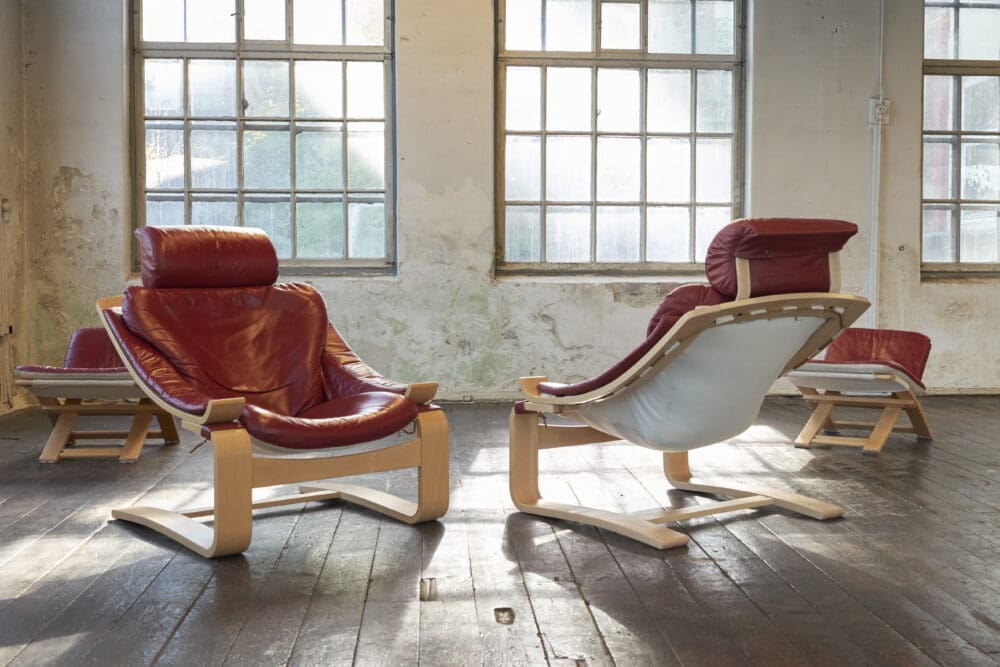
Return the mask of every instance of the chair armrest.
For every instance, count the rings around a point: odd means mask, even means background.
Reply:
[[[540,392],[538,388],[539,384],[548,380],[547,376],[527,376],[519,379],[519,383],[522,391],[527,397],[536,397],[540,396]]]
[[[419,405],[427,404],[433,399],[437,392],[438,387],[438,383],[434,382],[428,382],[424,383],[415,383],[407,386],[404,396],[413,402]]]
[[[151,345],[133,333],[125,324],[120,309],[116,307],[100,310],[100,304],[108,300],[99,301],[99,314],[116,350],[136,384],[159,406],[183,421],[198,424],[231,422],[239,418],[242,413],[245,401],[244,397],[232,397],[217,399],[207,396],[187,381],[166,358]]]

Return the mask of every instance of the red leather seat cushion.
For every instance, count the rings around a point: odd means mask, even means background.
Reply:
[[[294,417],[281,414],[247,403],[240,421],[253,436],[271,444],[292,449],[314,449],[355,444],[370,441],[395,433],[405,427],[417,417],[418,408],[413,402],[396,393],[380,391],[361,393],[320,403]]]
[[[144,340],[153,342],[157,350],[195,390],[212,398],[244,396],[248,403],[283,415],[297,415],[324,401],[321,361],[327,334],[327,318],[323,300],[311,286],[292,283],[278,286],[204,289],[155,289],[131,287],[126,290],[122,311],[128,328]]]
[[[99,328],[81,328],[73,333],[70,340],[64,362],[64,367],[68,369],[114,369],[115,373],[125,370],[124,364],[119,357],[106,331]]]
[[[142,227],[136,231],[141,263],[141,275],[143,286],[151,288],[190,288],[260,286],[273,284],[278,277],[278,260],[274,248],[267,235],[261,230],[252,228],[183,226],[179,227]]]
[[[857,226],[849,222],[836,220],[784,218],[757,218],[737,220],[723,228],[712,241],[706,255],[706,274],[712,286],[722,294],[733,298],[737,293],[736,257],[750,260],[751,297],[793,292],[829,291],[830,285],[828,255],[841,249],[850,237],[857,233]]]
[[[651,319],[647,331],[647,337],[633,350],[606,371],[592,378],[576,383],[569,384],[550,382],[539,383],[538,388],[541,392],[556,396],[571,396],[583,394],[596,389],[616,379],[644,356],[673,326],[683,315],[697,306],[708,305],[716,305],[730,300],[707,285],[683,285],[670,292],[660,304]]]
[[[910,378],[922,386],[922,377],[931,347],[930,338],[917,332],[897,330],[861,328],[848,328],[828,346],[823,363],[850,363],[883,364],[891,366],[906,373]]]

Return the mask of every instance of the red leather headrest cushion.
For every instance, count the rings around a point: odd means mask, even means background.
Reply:
[[[840,220],[782,218],[757,218],[737,220],[723,228],[712,241],[706,254],[706,274],[711,285],[722,294],[732,297],[737,293],[736,257],[750,260],[752,296],[792,292],[828,291],[830,286],[828,254],[840,250],[851,236],[857,233],[857,225]]]
[[[101,327],[79,329],[72,334],[64,361],[64,368],[85,369],[103,369],[120,368],[124,371],[124,365],[115,349],[107,332]]]
[[[176,227],[142,227],[135,231],[140,253],[142,282],[144,287],[161,288],[242,287],[272,285],[278,277],[278,260],[274,247],[265,232],[255,228],[180,226]]]
[[[898,367],[919,383],[921,381],[931,348],[931,340],[927,336],[916,332],[899,330],[860,328],[847,328],[828,346],[824,359],[828,362],[853,363],[887,363]]]

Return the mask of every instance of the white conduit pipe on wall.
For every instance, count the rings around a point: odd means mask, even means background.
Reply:
[[[871,306],[866,315],[870,327],[879,328],[880,244],[880,203],[882,187],[881,156],[884,132],[885,118],[888,108],[883,89],[885,22],[885,0],[879,0],[878,68],[876,97],[872,98],[869,113],[869,119],[872,125],[871,213],[870,217],[869,278],[868,290]]]

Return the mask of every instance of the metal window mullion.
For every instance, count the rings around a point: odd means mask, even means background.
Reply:
[[[295,59],[290,58],[288,72],[289,116],[288,121],[289,133],[290,181],[289,204],[290,238],[291,255],[293,260],[298,258],[297,239],[297,207],[296,203],[297,173],[297,135],[296,128],[297,124],[295,103],[296,95]]]
[[[592,115],[591,138],[592,145],[591,176],[591,215],[590,262],[597,263],[597,196],[598,183],[597,179],[598,147],[597,121],[598,115],[597,89],[598,75],[598,68],[595,64],[591,69],[592,75],[591,88],[592,106],[591,111]]]
[[[395,262],[396,258],[395,177],[395,107],[395,58],[389,58],[383,62],[384,103],[383,122],[384,156],[384,183],[383,200],[384,222],[384,260]],[[390,28],[387,23],[386,30]]]
[[[697,189],[697,174],[696,170],[697,158],[697,121],[698,69],[691,68],[690,75],[691,94],[690,99],[690,119],[689,184],[689,196],[690,200],[689,215],[689,258],[692,263],[697,261],[696,253],[697,215],[696,195]]]
[[[291,47],[294,43],[294,36],[293,25],[294,21],[293,2],[295,0],[285,0],[285,30],[287,46]]]
[[[341,150],[342,156],[342,183],[343,195],[341,204],[342,210],[342,231],[344,259],[350,258],[349,235],[348,231],[349,225],[349,207],[348,202],[350,197],[348,176],[349,168],[348,133],[348,81],[347,68],[348,62],[345,58],[341,63],[342,73],[341,79],[342,89],[342,115],[343,113]]]
[[[961,205],[957,203],[962,197],[962,149],[964,141],[962,116],[963,110],[963,92],[964,76],[956,75],[955,80],[954,109],[955,113],[953,127],[957,130],[956,139],[953,148],[954,153],[952,174],[953,182],[953,193],[956,200],[952,229],[955,263],[961,263]],[[957,9],[956,11],[956,26],[957,24]],[[958,48],[956,36],[956,49]]]
[[[246,226],[245,211],[244,179],[245,175],[244,162],[244,136],[246,119],[244,101],[245,97],[244,86],[244,60],[238,52],[235,56],[237,109],[237,179],[236,188],[238,221],[240,226]]]
[[[540,137],[541,149],[541,177],[540,196],[541,200],[540,213],[540,262],[547,262],[547,170],[547,141],[548,137],[547,118],[547,81],[548,67],[540,67],[540,111],[541,115],[540,122],[541,133]]]
[[[640,106],[639,110],[640,132],[640,194],[639,198],[641,203],[639,208],[640,216],[640,235],[639,239],[640,249],[640,262],[646,262],[647,228],[648,221],[647,210],[648,184],[647,179],[647,145],[648,141],[647,128],[647,80],[648,68],[643,68],[639,70],[640,80]],[[641,6],[645,7],[645,0]]]
[[[182,139],[184,150],[183,174],[185,213],[185,225],[193,224],[193,207],[191,189],[191,147],[190,134],[191,130],[190,107],[190,80],[189,71],[190,59],[186,57],[183,61],[182,74],[182,92],[184,118],[182,128]]]
[[[542,51],[546,51],[547,21],[547,8],[548,0],[540,0],[541,11],[540,22],[540,46]]]

